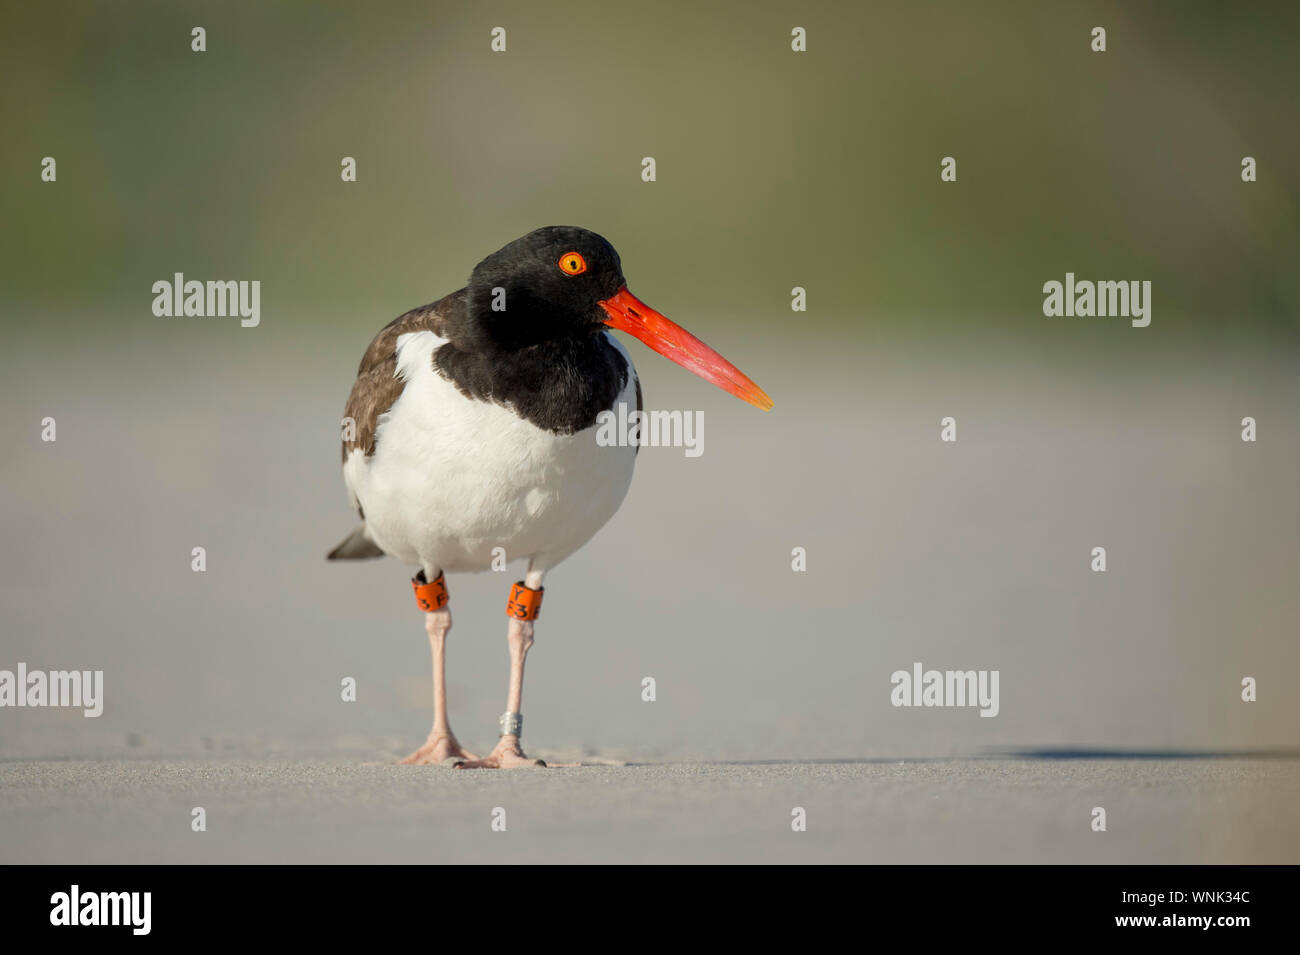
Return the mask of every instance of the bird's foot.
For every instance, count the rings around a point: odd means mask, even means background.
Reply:
[[[431,733],[427,740],[419,749],[400,761],[404,765],[438,765],[452,761],[477,760],[474,754],[464,749],[450,733]]]
[[[455,763],[455,769],[504,769],[534,767],[543,767],[547,765],[544,761],[527,757],[521,750],[518,736],[509,735],[501,737],[492,752],[482,759],[472,758]]]

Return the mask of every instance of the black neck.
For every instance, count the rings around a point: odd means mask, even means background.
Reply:
[[[597,329],[589,333],[560,338],[513,350],[484,352],[459,350],[453,340],[437,349],[432,360],[436,371],[452,383],[468,398],[505,404],[537,427],[559,434],[571,434],[595,426],[598,413],[612,408],[628,380],[628,361],[610,344],[603,330]]]

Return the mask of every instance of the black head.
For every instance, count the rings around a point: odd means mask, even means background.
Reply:
[[[456,347],[478,351],[513,350],[560,338],[593,335],[603,330],[607,315],[599,303],[617,294],[626,285],[618,255],[609,242],[596,233],[577,227],[556,226],[540,228],[510,243],[481,261],[473,270],[467,289],[467,327],[456,329]]]
[[[442,332],[449,342],[434,353],[437,370],[472,397],[509,401],[529,419],[556,428],[554,411],[561,415],[561,429],[588,428],[597,411],[609,408],[625,382],[629,362],[607,339],[608,328],[629,333],[660,354],[736,396],[764,410],[772,408],[772,401],[757,385],[713,349],[632,294],[626,286],[618,254],[602,236],[578,227],[545,227],[525,235],[484,259],[474,268],[468,285],[461,305],[446,310]]]

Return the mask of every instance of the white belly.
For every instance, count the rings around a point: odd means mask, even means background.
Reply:
[[[362,507],[369,536],[386,552],[412,565],[455,572],[489,570],[496,548],[503,548],[506,561],[529,557],[537,569],[550,569],[582,546],[611,518],[626,495],[634,469],[635,447],[598,446],[595,427],[570,435],[558,435],[532,425],[505,406],[467,398],[432,368],[432,353],[446,341],[426,330],[398,338],[397,373],[407,383],[393,407],[379,419],[373,456],[354,448],[344,465],[345,482]],[[628,382],[618,400],[636,408],[636,377],[629,358]],[[612,335],[608,339],[627,356]]]

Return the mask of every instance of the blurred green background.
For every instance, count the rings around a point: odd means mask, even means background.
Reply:
[[[1197,3],[704,3],[78,3],[4,5],[4,309],[73,310],[76,322],[111,336],[160,334],[145,300],[151,282],[172,273],[262,279],[267,321],[312,330],[365,327],[458,286],[481,256],[540,224],[581,224],[607,235],[622,252],[633,289],[671,315],[684,309],[760,324],[766,336],[798,322],[800,337],[964,332],[983,337],[1132,349],[1131,334],[1102,321],[1046,322],[1041,313],[1041,283],[1073,270],[1079,277],[1151,279],[1156,313],[1144,339],[1295,344],[1300,313],[1297,90],[1297,5]],[[789,289],[808,288],[810,311],[791,319]],[[39,181],[39,159],[58,159],[58,186]],[[942,156],[958,159],[958,183],[938,181]],[[359,182],[340,182],[340,157],[358,159]],[[508,52],[489,52],[491,27],[507,28]],[[1259,182],[1241,183],[1240,159],[1257,158]],[[790,52],[793,25],[808,30],[808,53]],[[658,182],[639,180],[641,157],[657,158]],[[1108,52],[1090,52],[1090,29],[1107,28]],[[190,52],[190,28],[207,29],[207,53]],[[107,324],[93,316],[120,309],[124,318]]]

